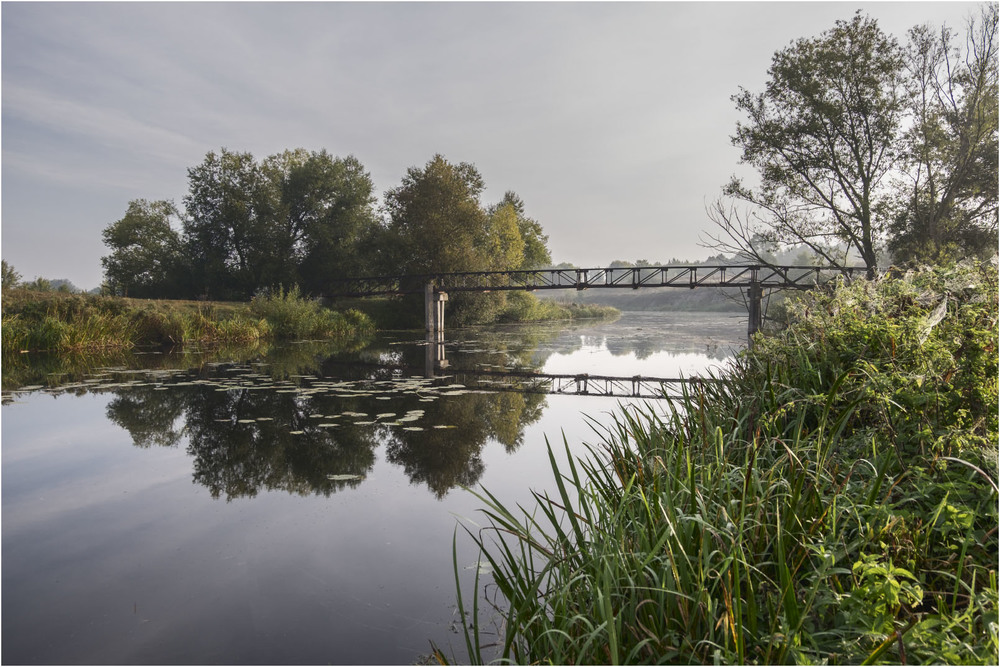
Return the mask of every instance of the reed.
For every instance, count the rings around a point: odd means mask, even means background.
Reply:
[[[266,341],[309,338],[316,339],[347,339],[370,336],[374,330],[371,320],[355,310],[342,313],[322,308],[318,302],[305,298],[294,288],[271,295],[262,295],[249,304],[232,304],[141,300],[99,296],[46,294],[20,290],[5,290],[3,299],[2,336],[3,355],[7,356],[26,351],[91,352],[106,349],[130,349],[137,346],[169,347],[190,344],[248,344]]]

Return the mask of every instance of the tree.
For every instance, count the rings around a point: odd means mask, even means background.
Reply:
[[[184,201],[188,216],[185,221],[185,244],[195,267],[194,275],[200,292],[219,298],[247,298],[261,287],[269,285],[281,263],[279,256],[287,243],[274,222],[280,210],[280,190],[273,169],[262,168],[249,152],[241,153],[231,152],[223,148],[220,154],[209,152],[202,164],[188,170],[189,192]]]
[[[112,252],[101,259],[106,282],[113,293],[137,297],[155,297],[180,296],[181,289],[180,284],[184,264],[180,234],[174,227],[180,217],[174,203],[163,200],[150,202],[144,199],[138,199],[130,202],[123,218],[107,226],[102,233],[105,244]]]
[[[452,164],[440,155],[436,155],[422,168],[410,167],[400,186],[386,193],[385,204],[388,218],[378,242],[382,249],[381,260],[383,273],[415,275],[454,272],[499,271],[515,270],[523,266],[525,244],[522,238],[516,206],[510,201],[485,211],[479,200],[485,183],[473,164],[467,163]],[[457,323],[493,321],[505,305],[506,296],[501,292],[489,294],[466,293],[454,295],[449,303],[449,309]]]
[[[324,150],[291,163],[283,174],[282,199],[286,207],[289,227],[293,232],[294,241],[293,252],[298,267],[299,283],[308,291],[321,293],[329,289],[330,281],[340,278],[372,274],[372,257],[367,240],[379,223],[374,208],[375,201],[373,180],[356,157],[334,158]]]
[[[995,254],[997,248],[998,94],[997,61],[998,7],[992,3],[983,6],[978,19],[971,18],[967,26],[964,51],[953,44],[954,36],[946,25],[937,31],[926,25],[912,27],[905,59],[910,77],[910,108],[913,122],[905,137],[907,148],[905,178],[889,245],[895,261],[939,261],[971,255]]]
[[[236,153],[223,149],[218,155],[210,151],[202,164],[189,170],[189,195],[184,199],[189,216],[185,226],[185,242],[195,262],[200,290],[223,296],[248,297],[261,289],[300,284],[308,291],[323,292],[331,279],[367,272],[367,254],[362,251],[362,242],[377,223],[374,212],[373,182],[355,157],[335,158],[325,151],[311,152],[299,147],[258,161],[249,153]]]
[[[544,234],[540,223],[525,215],[525,206],[523,201],[514,191],[507,191],[501,201],[490,208],[491,214],[503,206],[511,206],[516,216],[518,229],[523,243],[523,258],[521,264],[518,268],[527,270],[551,265],[552,261],[551,255],[547,246],[548,236]]]
[[[712,246],[763,261],[762,252],[774,246],[805,244],[831,264],[844,264],[847,257],[836,249],[839,244],[858,255],[873,276],[877,265],[877,248],[883,234],[891,200],[886,178],[898,158],[896,140],[904,108],[902,51],[896,41],[882,32],[875,20],[858,14],[850,21],[840,21],[817,38],[800,39],[774,55],[765,91],[756,95],[744,89],[732,99],[748,119],[738,124],[732,143],[742,149],[741,162],[757,168],[761,184],[754,190],[735,177],[724,190],[724,197],[749,208],[747,214],[720,198],[709,211],[721,233],[711,237]]]
[[[479,198],[485,186],[482,177],[473,165],[468,163],[451,164],[440,155],[435,155],[423,169],[413,167],[408,170],[400,186],[386,193],[385,204],[388,215],[387,228],[394,241],[387,271],[398,274],[421,274],[488,270],[490,259],[486,251],[490,228],[490,218],[480,205]]]
[[[11,289],[19,286],[22,276],[5,260],[0,260],[0,265],[2,265],[2,289]]]

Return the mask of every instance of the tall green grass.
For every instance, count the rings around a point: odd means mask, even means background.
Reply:
[[[22,290],[5,290],[3,295],[2,348],[5,356],[27,351],[82,352],[150,345],[169,347],[190,344],[249,344],[263,341],[304,339],[345,339],[370,336],[375,331],[371,319],[357,311],[337,312],[323,308],[317,301],[306,298],[295,288],[257,296],[250,304],[226,304],[127,299],[116,297],[39,293]]]
[[[324,308],[318,300],[305,298],[300,292],[297,285],[287,290],[282,287],[261,292],[252,299],[249,309],[252,314],[266,320],[269,324],[274,336],[280,339],[330,338],[343,336],[351,332],[355,332],[370,336],[374,331],[374,327],[370,319],[359,311],[351,309],[344,312],[335,311]]]
[[[654,407],[623,410],[608,427],[594,426],[602,440],[577,459],[564,442],[568,463],[560,464],[550,448],[555,491],[535,494],[532,508],[509,508],[486,490],[477,492],[490,526],[469,532],[494,570],[489,588],[499,594],[493,610],[475,604],[465,638],[474,663],[496,654],[499,662],[576,664],[595,663],[997,663],[998,655],[996,414],[997,330],[996,268],[988,266],[938,271],[855,285],[804,297],[787,332],[757,344],[721,382],[694,385],[664,412]],[[481,632],[491,612],[500,616],[503,632],[496,646]],[[460,608],[479,597],[458,589]]]

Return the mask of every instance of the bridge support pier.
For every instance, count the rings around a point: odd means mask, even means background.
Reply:
[[[755,280],[748,286],[748,308],[749,312],[748,325],[748,341],[752,344],[752,339],[754,334],[761,329],[763,321],[763,309],[762,305],[763,293],[763,289],[759,282]]]
[[[448,299],[448,295],[444,292],[436,291],[435,286],[431,283],[427,283],[424,290],[426,331],[430,333],[443,333],[444,329],[444,313],[445,303]]]
[[[427,337],[427,341],[425,361],[425,377],[430,378],[435,377],[437,371],[448,367],[448,362],[445,355],[444,338],[444,319],[445,303],[448,299],[447,293],[436,290],[434,283],[427,283],[424,288],[425,306],[425,318]]]

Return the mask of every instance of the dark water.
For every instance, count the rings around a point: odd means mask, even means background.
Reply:
[[[456,533],[460,577],[471,586],[478,557],[460,526],[482,521],[478,503],[462,486],[487,488],[504,501],[528,503],[531,491],[552,486],[545,437],[561,448],[563,433],[572,447],[597,440],[585,414],[604,422],[627,399],[471,391],[451,377],[425,379],[426,343],[413,332],[384,337],[363,351],[347,353],[311,343],[258,353],[150,355],[70,366],[5,368],[2,416],[2,659],[4,663],[145,664],[414,664],[429,654],[432,642],[460,662],[465,654],[455,598],[452,540]],[[452,369],[518,369],[614,375],[689,376],[718,365],[745,340],[745,319],[726,315],[625,314],[618,322],[587,326],[552,325],[448,332],[445,355]]]

